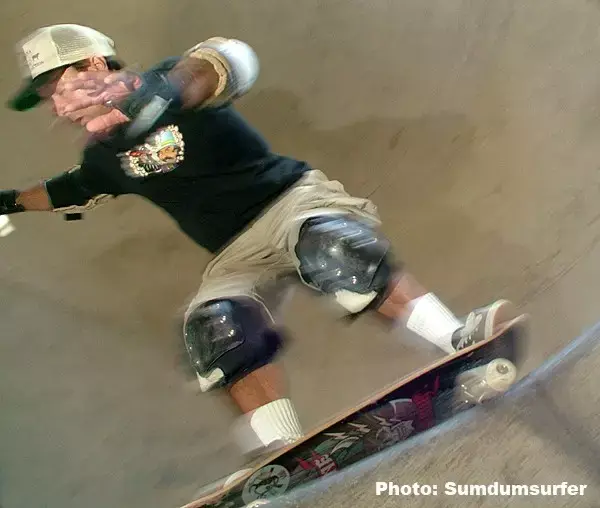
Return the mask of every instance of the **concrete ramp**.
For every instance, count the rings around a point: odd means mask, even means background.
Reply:
[[[546,506],[559,507],[598,507],[600,495],[600,398],[597,388],[600,365],[600,322],[586,333],[574,340],[547,362],[520,381],[505,397],[489,405],[463,414],[451,421],[375,457],[287,496],[269,506],[328,507],[450,507]],[[540,496],[522,494],[528,489],[515,488],[510,495],[485,495],[484,491],[475,489],[472,495],[458,495],[458,485],[494,485],[496,481],[498,485],[513,486],[556,485],[556,495]],[[414,491],[413,484],[437,488],[437,495],[376,493],[376,482],[390,482]],[[577,495],[569,495],[568,485],[563,495],[560,485],[566,481]]]

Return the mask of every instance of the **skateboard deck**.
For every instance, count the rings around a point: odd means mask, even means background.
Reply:
[[[512,365],[512,376],[507,377],[509,386],[515,379],[514,370],[522,361],[522,340],[527,320],[524,314],[503,324],[491,338],[447,356],[397,381],[353,407],[346,410],[306,435],[302,440],[279,450],[242,473],[235,480],[221,480],[202,490],[206,494],[181,508],[232,508],[258,506],[328,474],[344,469],[353,464],[442,423],[456,414],[481,403],[482,379],[488,379],[491,367],[506,375]],[[494,396],[503,392],[495,386]],[[492,380],[482,385],[495,384]],[[481,379],[482,371],[487,377]]]

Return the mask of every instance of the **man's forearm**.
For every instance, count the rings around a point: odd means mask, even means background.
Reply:
[[[52,211],[52,206],[48,194],[43,184],[39,184],[31,188],[22,191],[14,190],[4,190],[0,191],[0,215],[6,215],[28,211]]]
[[[186,51],[178,63],[168,71],[157,69],[151,70],[134,79],[121,79],[119,92],[114,92],[116,98],[102,99],[120,111],[120,118],[111,120],[112,125],[130,121],[127,131],[128,137],[134,137],[151,129],[161,115],[168,109],[195,109],[210,105],[225,104],[247,93],[256,80],[259,70],[258,58],[253,49],[247,44],[239,40],[220,38],[211,38]],[[127,91],[123,97],[123,83]],[[102,124],[101,129],[107,129],[106,124]]]
[[[208,61],[190,57],[184,57],[169,73],[169,77],[180,90],[181,98],[181,104],[184,109],[192,109],[200,106],[215,94],[219,83],[219,75],[213,66]]]
[[[183,57],[169,73],[169,78],[180,92],[181,105],[185,110],[200,107],[205,103],[218,98],[226,101],[246,93],[256,79],[259,68],[258,59],[253,49],[247,44],[241,41],[226,38],[214,37],[186,51]]]
[[[200,97],[200,105],[206,101],[211,102],[215,99],[219,102],[226,102],[237,98],[248,92],[258,77],[260,67],[258,58],[252,47],[243,41],[218,37],[213,37],[195,46],[184,53],[184,57],[179,64],[183,67],[188,66],[195,67],[194,61],[199,61],[209,65],[199,72],[196,70],[195,74],[201,76],[204,82],[203,92],[209,92],[208,97]]]

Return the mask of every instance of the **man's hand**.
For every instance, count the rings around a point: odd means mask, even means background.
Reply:
[[[4,215],[0,215],[0,237],[5,237],[14,232],[15,228],[8,217]]]
[[[101,105],[109,107],[104,114],[100,114],[86,124],[86,128],[89,132],[96,133],[106,131],[117,125],[127,122],[131,120],[114,106],[123,100],[141,86],[141,78],[134,73],[126,71],[119,72],[111,71],[91,71],[78,73],[77,78],[60,83],[57,87],[56,93],[61,95],[67,104],[64,108],[64,113],[72,113],[92,106]]]
[[[219,77],[210,63],[199,59],[185,57],[169,72],[154,72],[145,74],[143,78],[135,73],[127,71],[101,71],[81,72],[74,78],[59,84],[56,93],[61,95],[67,105],[63,108],[64,113],[73,113],[94,106],[106,106],[110,109],[87,122],[86,129],[93,134],[107,131],[113,127],[123,123],[132,122],[131,130],[136,132],[146,130],[155,120],[150,113],[148,120],[139,118],[145,107],[151,103],[155,94],[161,95],[166,106],[171,101],[175,101],[180,108],[187,109],[199,106],[213,94],[219,82]],[[158,115],[162,114],[158,107]]]
[[[78,73],[76,78],[67,80],[58,84],[56,92],[61,95],[73,99],[65,111],[70,112],[94,105],[103,105],[110,101],[117,103],[121,101],[131,93],[136,90],[141,86],[142,82],[141,78],[135,73],[127,71],[91,71]]]

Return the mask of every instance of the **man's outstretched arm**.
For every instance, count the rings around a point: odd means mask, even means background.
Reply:
[[[0,190],[0,215],[8,215],[28,211],[52,211],[52,206],[48,194],[43,184],[40,184],[25,190],[21,191],[15,189],[9,190]]]
[[[118,195],[111,189],[113,193],[108,193],[101,181],[96,181],[86,177],[79,166],[75,166],[64,173],[44,181],[39,184],[23,190],[0,190],[0,215],[7,215],[31,211],[48,211],[66,213],[80,213],[91,209]]]

